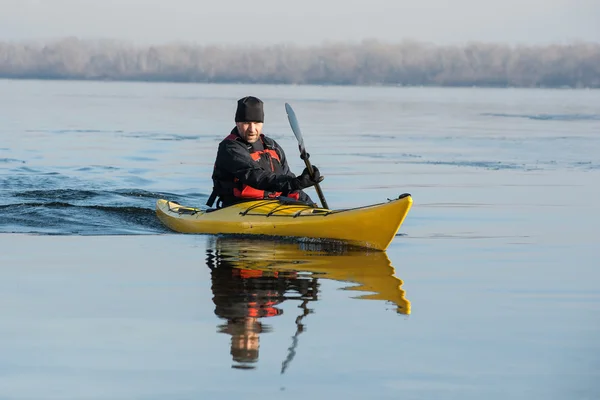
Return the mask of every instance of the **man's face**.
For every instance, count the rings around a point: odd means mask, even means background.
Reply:
[[[253,143],[257,141],[262,133],[263,123],[259,122],[237,122],[236,124],[240,137],[249,143]]]

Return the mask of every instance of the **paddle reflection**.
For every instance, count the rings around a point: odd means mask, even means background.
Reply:
[[[219,332],[231,335],[230,353],[233,360],[232,368],[253,369],[258,361],[260,334],[272,330],[265,322],[267,318],[281,315],[284,311],[279,307],[283,301],[299,301],[299,312],[296,318],[296,331],[287,355],[282,364],[282,374],[294,357],[299,336],[304,328],[304,319],[314,311],[308,305],[318,300],[320,279],[328,279],[352,283],[343,290],[362,292],[354,298],[386,301],[394,304],[397,314],[410,314],[410,302],[405,298],[401,280],[394,276],[394,270],[385,252],[370,252],[317,243],[279,242],[259,239],[222,237],[212,237],[207,247],[207,264],[211,271],[213,299],[216,315],[226,321],[218,326]]]

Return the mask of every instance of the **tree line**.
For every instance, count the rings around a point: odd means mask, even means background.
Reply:
[[[243,46],[227,45],[198,45],[182,43],[148,46],[133,45],[126,42],[107,40],[82,40],[72,37],[49,42],[0,42],[0,78],[27,79],[125,80],[132,81],[303,84],[336,85],[481,86],[504,87],[551,87],[600,88],[600,43],[579,42],[567,44],[537,45],[511,45],[492,43],[471,43],[463,45],[437,45],[413,41],[387,43],[375,40],[367,40],[357,43],[327,43],[316,46],[303,46],[288,44]]]

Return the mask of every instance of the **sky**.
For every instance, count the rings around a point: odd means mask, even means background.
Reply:
[[[0,41],[45,40],[74,36],[83,39],[116,39],[142,44],[160,44],[172,42],[184,42],[200,44],[258,44],[293,43],[303,45],[313,45],[328,42],[358,42],[365,39],[376,39],[387,42],[397,42],[406,39],[442,44],[460,44],[473,41],[515,44],[543,44],[582,41],[600,42],[600,0],[295,0],[6,0],[0,0]]]

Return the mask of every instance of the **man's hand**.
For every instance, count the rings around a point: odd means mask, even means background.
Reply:
[[[300,176],[296,178],[296,182],[297,189],[302,189],[313,186],[320,182],[325,178],[320,175],[319,169],[315,166],[312,166],[313,172],[313,176],[311,176],[307,168],[305,168]]]

